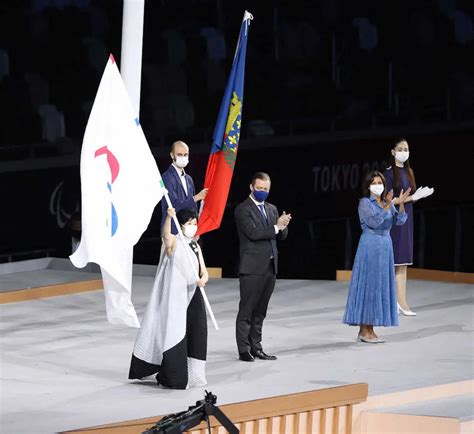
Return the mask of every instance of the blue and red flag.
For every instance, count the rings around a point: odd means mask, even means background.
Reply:
[[[246,53],[249,26],[252,15],[246,11],[242,23],[235,55],[232,67],[220,108],[213,136],[213,142],[206,172],[204,187],[209,189],[199,220],[198,231],[199,235],[216,229],[220,227],[228,195],[236,160],[240,135],[243,97]]]

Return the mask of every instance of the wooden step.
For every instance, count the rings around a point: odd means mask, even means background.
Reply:
[[[461,433],[473,425],[469,410],[464,414],[455,414],[447,410],[449,406],[453,407],[460,399],[466,407],[466,401],[474,400],[474,380],[465,380],[467,381],[456,382],[422,388],[416,388],[404,391],[371,396],[363,403],[354,407],[354,434],[382,434],[386,433],[395,434],[428,433],[438,434],[445,433]],[[443,401],[446,405],[444,410],[438,410],[443,408]]]
[[[12,303],[50,297],[76,294],[90,291],[103,290],[103,284],[102,279],[96,279],[92,280],[87,280],[50,285],[19,289],[10,290],[0,292],[0,304]],[[222,268],[212,268],[212,267],[208,269],[209,278],[222,278]]]
[[[368,384],[361,383],[280,396],[218,406],[230,420],[235,424],[242,434],[270,434],[274,433],[287,434],[352,434],[352,407],[365,400],[368,392]],[[157,416],[148,418],[68,431],[67,434],[138,434],[154,425],[162,417]],[[203,423],[187,432],[194,434],[208,434],[207,424]],[[226,432],[214,418],[210,418],[212,433],[222,433]]]

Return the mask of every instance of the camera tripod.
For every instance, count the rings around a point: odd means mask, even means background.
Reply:
[[[217,397],[210,392],[205,391],[205,396],[204,400],[197,401],[195,406],[190,406],[186,411],[166,416],[159,421],[156,425],[143,432],[142,434],[180,434],[196,426],[202,421],[207,421],[209,429],[209,434],[211,433],[209,416],[214,416],[230,434],[239,434],[239,430],[234,425],[230,419],[215,405]]]

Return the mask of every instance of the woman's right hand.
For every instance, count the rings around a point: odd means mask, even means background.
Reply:
[[[386,197],[386,201],[390,203],[394,200],[393,199],[394,194],[393,189],[389,191]]]
[[[176,210],[174,208],[170,207],[167,210],[167,216],[171,219],[173,219],[176,215]]]
[[[386,211],[391,208],[392,203],[394,194],[393,189],[387,193],[385,200],[385,205],[384,207],[385,211]]]

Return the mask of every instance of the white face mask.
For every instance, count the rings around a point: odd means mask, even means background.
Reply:
[[[183,227],[183,231],[184,235],[188,238],[193,238],[195,235],[197,231],[197,225],[193,225],[195,224],[191,225],[184,225]]]
[[[395,153],[395,157],[396,161],[400,163],[404,163],[408,160],[409,156],[409,151],[396,151]]]
[[[383,193],[384,189],[384,188],[383,184],[371,184],[369,188],[371,192],[377,196],[379,196]]]
[[[188,165],[189,161],[189,157],[187,156],[179,156],[175,158],[175,162],[176,166],[180,168],[184,168]]]

